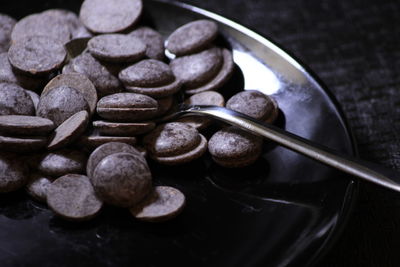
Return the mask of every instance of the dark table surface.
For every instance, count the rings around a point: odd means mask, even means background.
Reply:
[[[344,1],[328,0],[236,0],[224,1],[204,0],[200,1],[186,0],[184,2],[218,13],[244,25],[275,41],[311,68],[322,80],[337,98],[354,133],[361,158],[379,163],[389,167],[400,169],[400,8],[400,1],[396,0],[371,1],[367,0],[348,0]],[[373,185],[361,182],[358,199],[348,223],[342,235],[318,266],[400,266],[400,195]]]

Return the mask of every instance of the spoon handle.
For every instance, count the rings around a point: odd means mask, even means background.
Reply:
[[[277,143],[287,148],[304,155],[317,161],[350,174],[354,176],[396,191],[400,192],[400,185],[393,180],[400,181],[400,173],[395,171],[373,163],[367,162],[345,155],[326,147],[306,139],[283,130],[277,127],[254,119],[246,115],[226,108],[213,106],[189,106],[181,110],[181,114],[204,115],[212,117],[256,134],[260,135]]]

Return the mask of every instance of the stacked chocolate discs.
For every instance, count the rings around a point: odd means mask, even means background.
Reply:
[[[228,167],[241,167],[251,165],[262,153],[262,139],[233,127],[227,127],[213,134],[209,142],[201,132],[212,123],[209,118],[185,117],[173,122],[157,125],[157,119],[173,111],[183,95],[186,104],[225,106],[225,99],[218,91],[232,75],[234,65],[231,51],[216,45],[218,26],[211,20],[199,20],[183,25],[165,39],[157,31],[141,24],[142,4],[141,0],[84,0],[79,16],[69,11],[54,9],[25,17],[16,23],[13,19],[0,15],[0,21],[6,25],[0,29],[0,150],[0,192],[11,192],[23,187],[36,200],[46,202],[56,215],[72,221],[88,220],[96,216],[105,204],[127,208],[136,219],[147,221],[165,221],[179,214],[185,204],[185,197],[178,189],[166,186],[153,186],[151,172],[145,156],[158,163],[168,165],[184,164],[202,157],[208,149],[215,163]],[[227,101],[227,107],[268,122],[275,120],[279,108],[274,100],[256,91],[246,91],[238,94]],[[81,37],[90,37],[84,52],[67,54],[64,44]],[[24,162],[19,153],[23,153]]]
[[[218,28],[215,22],[207,20],[199,20],[184,25],[179,28],[170,35],[166,41],[166,49],[172,59],[170,64],[174,73],[183,83],[185,93],[190,94],[194,94],[205,91],[219,89],[229,79],[233,72],[234,66],[232,55],[230,51],[224,48],[216,47],[213,43],[218,34]]]

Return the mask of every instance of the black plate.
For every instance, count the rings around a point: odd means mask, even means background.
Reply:
[[[162,224],[148,224],[135,221],[126,210],[106,208],[97,220],[82,224],[71,224],[58,219],[45,207],[27,198],[23,192],[0,196],[0,266],[168,266],[172,264],[177,266],[302,266],[314,264],[340,232],[353,201],[356,184],[344,174],[277,146],[267,143],[263,157],[254,166],[237,170],[228,170],[217,166],[209,160],[209,156],[188,165],[172,168],[151,164],[155,183],[172,185],[182,190],[187,197],[187,207],[183,214],[175,220]],[[222,33],[217,42],[232,49],[237,66],[235,76],[222,90],[226,98],[243,89],[259,89],[276,97],[281,110],[278,125],[292,132],[349,154],[354,154],[353,143],[341,114],[333,99],[315,78],[295,60],[272,43],[251,31],[222,17],[187,5],[153,1],[146,1],[143,22],[156,28],[166,36],[178,26],[195,19],[208,17],[219,22]],[[1,1],[0,10],[17,18],[52,7],[79,10],[80,1]]]

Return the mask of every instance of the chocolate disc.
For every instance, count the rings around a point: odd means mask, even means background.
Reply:
[[[130,209],[131,214],[137,219],[144,221],[153,222],[160,222],[169,220],[175,217],[180,214],[183,209],[185,205],[185,196],[177,189],[172,187],[166,186],[156,186],[153,191],[145,200],[141,202],[137,205]]]

